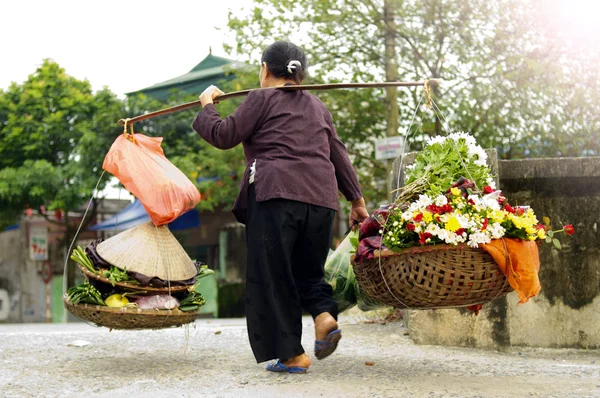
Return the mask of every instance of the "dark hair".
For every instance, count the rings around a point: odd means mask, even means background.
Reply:
[[[270,73],[277,78],[288,78],[294,80],[298,85],[302,82],[306,76],[307,62],[304,52],[300,47],[290,42],[284,41],[277,41],[265,48],[262,55],[261,64],[265,62]],[[300,65],[296,63],[291,61],[298,61]]]

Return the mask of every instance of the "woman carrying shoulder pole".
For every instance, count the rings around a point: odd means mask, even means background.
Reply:
[[[260,90],[251,92],[232,115],[222,120],[212,101],[223,92],[212,85],[199,96],[203,107],[192,126],[205,141],[220,149],[228,149],[243,143],[247,165],[240,192],[233,209],[236,219],[246,225],[247,251],[246,312],[249,340],[257,362],[277,360],[267,366],[267,371],[304,373],[312,362],[301,345],[303,309],[311,314],[315,322],[315,355],[318,360],[329,356],[336,348],[341,337],[337,322],[337,305],[333,299],[331,286],[324,280],[324,267],[331,240],[334,215],[338,208],[338,188],[352,205],[350,224],[355,226],[368,217],[357,176],[334,127],[331,115],[322,102],[306,91]],[[279,41],[266,48],[262,55],[259,79],[262,88],[302,84],[307,66],[306,57],[302,49],[292,43]]]

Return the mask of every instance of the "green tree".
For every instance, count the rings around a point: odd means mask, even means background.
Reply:
[[[69,211],[77,210],[90,196],[101,173],[101,168],[104,157],[114,139],[120,132],[115,120],[123,111],[122,102],[112,93],[106,89],[93,93],[89,82],[78,80],[68,75],[52,60],[44,60],[41,66],[21,84],[14,83],[5,91],[0,91],[0,228],[16,221],[27,207],[38,210],[51,222],[65,226],[65,243],[73,237],[75,227],[69,219]],[[98,201],[96,197],[84,226],[94,217]],[[50,215],[50,211],[61,209],[64,215],[60,220]],[[103,188],[108,179],[104,179],[98,187]]]
[[[600,153],[600,115],[598,49],[573,46],[556,38],[551,29],[542,23],[538,10],[544,3],[540,0],[297,0],[293,1],[255,0],[250,11],[230,15],[229,26],[235,34],[235,43],[229,48],[241,57],[256,62],[262,49],[276,39],[289,39],[303,46],[310,56],[310,76],[312,81],[380,81],[391,77],[389,65],[397,64],[397,75],[400,80],[443,79],[444,84],[433,91],[434,98],[447,120],[448,129],[472,132],[484,147],[495,147],[503,158],[594,155]],[[330,108],[341,136],[348,145],[359,173],[370,178],[360,180],[367,188],[365,194],[368,198],[385,198],[384,186],[379,182],[386,177],[386,167],[373,159],[373,147],[365,144],[386,133],[386,109],[391,106],[381,90],[363,90],[316,93]],[[420,107],[414,126],[408,134],[409,150],[418,150],[427,136],[447,133],[441,117]],[[421,90],[400,89],[398,93],[400,133],[407,131],[414,111],[422,97]],[[389,48],[395,44],[395,53]]]

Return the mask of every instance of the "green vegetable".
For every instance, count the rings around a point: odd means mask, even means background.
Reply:
[[[74,304],[84,303],[97,305],[106,306],[106,304],[102,298],[100,292],[92,285],[88,282],[83,283],[85,284],[76,287],[72,287],[68,289],[68,297],[70,302]]]
[[[109,270],[104,270],[101,275],[108,279],[114,288],[116,282],[126,282],[132,284],[139,284],[139,282],[131,277],[127,272],[126,268],[122,270],[112,265]]]
[[[198,287],[200,283],[200,279],[214,274],[214,272],[211,268],[210,270],[207,265],[202,265],[199,269],[197,274],[196,277],[196,281],[193,286],[188,290],[193,291],[195,291]]]
[[[185,312],[190,311],[194,311],[201,307],[199,306],[201,305],[189,305],[185,306],[181,306],[180,305],[179,310]]]
[[[98,272],[94,267],[92,263],[81,246],[77,246],[77,248],[73,250],[73,252],[70,258],[77,263],[81,265],[91,272],[94,273],[98,273]]]
[[[191,306],[193,305],[200,306],[204,305],[206,301],[202,295],[198,292],[193,290],[190,294],[180,301],[180,309],[183,307]]]

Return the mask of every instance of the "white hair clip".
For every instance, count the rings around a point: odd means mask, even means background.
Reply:
[[[287,70],[289,74],[293,74],[293,70],[297,69],[295,68],[297,67],[301,67],[301,63],[300,62],[296,60],[293,60],[289,62],[287,66]]]

